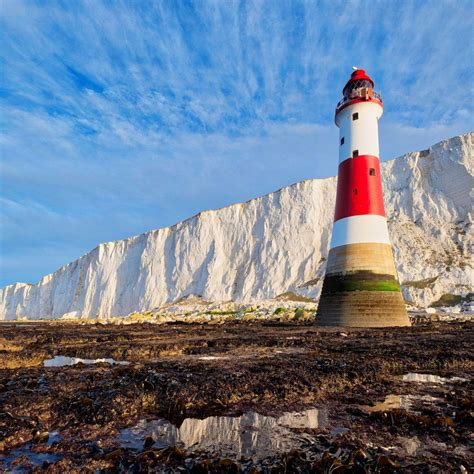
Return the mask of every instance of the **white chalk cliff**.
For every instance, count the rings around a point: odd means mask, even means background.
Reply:
[[[150,310],[192,294],[201,296],[208,301],[250,301],[273,298],[285,292],[293,292],[315,298],[319,297],[331,233],[334,206],[336,178],[307,180],[255,199],[216,210],[202,212],[172,227],[155,230],[123,240],[101,244],[89,253],[43,278],[35,285],[19,283],[0,289],[0,319],[18,319],[60,318],[64,315],[89,318],[124,315],[134,311]],[[443,141],[422,152],[413,152],[382,164],[386,209],[400,280],[403,284],[405,298],[417,306],[426,307],[438,301],[445,295],[468,295],[474,286],[472,254],[474,241],[471,227],[474,177],[473,143],[474,132]]]

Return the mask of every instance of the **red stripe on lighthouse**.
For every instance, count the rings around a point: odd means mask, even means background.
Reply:
[[[335,216],[334,220],[336,221],[343,218],[360,215],[376,215],[385,216],[383,196],[380,171],[380,166],[379,157],[367,155],[363,155],[358,157],[347,159],[340,163],[338,174],[337,192]]]

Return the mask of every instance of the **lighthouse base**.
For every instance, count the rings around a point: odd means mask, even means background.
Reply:
[[[401,291],[344,291],[335,293],[323,293],[320,298],[316,320],[316,326],[372,327],[411,326],[407,313],[403,297]]]

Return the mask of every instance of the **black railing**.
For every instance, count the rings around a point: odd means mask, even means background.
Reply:
[[[339,101],[336,107],[336,111],[338,110],[346,104],[354,99],[358,98],[362,98],[368,100],[371,98],[374,98],[382,102],[382,99],[381,94],[376,92],[372,90],[372,92],[363,94],[362,89],[357,89],[352,91],[349,95],[350,96],[344,97]]]

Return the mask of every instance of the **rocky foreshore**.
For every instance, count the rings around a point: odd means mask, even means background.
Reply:
[[[143,324],[121,325],[77,322],[33,323],[12,322],[0,324],[0,471],[17,472],[77,473],[92,470],[96,472],[338,472],[467,472],[472,463],[473,389],[474,362],[471,348],[474,322],[424,322],[413,327],[370,329],[319,328],[302,323],[234,322],[220,324]]]

